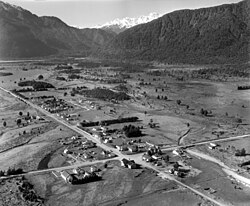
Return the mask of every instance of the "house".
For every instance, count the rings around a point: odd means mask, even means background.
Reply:
[[[104,150],[100,153],[104,156],[105,156],[109,153],[108,152]]]
[[[63,153],[66,154],[70,153],[68,152],[70,151],[66,148],[67,149],[64,149]]]
[[[97,167],[92,165],[90,168],[90,171],[91,173],[99,171],[98,170],[98,168]]]
[[[126,145],[116,145],[116,148],[120,151],[126,151],[128,149]]]
[[[78,167],[76,169],[75,167],[72,171],[73,173],[79,175],[79,174],[83,174],[86,172],[84,170]]]
[[[95,143],[91,141],[87,140],[87,141],[82,142],[83,148],[88,149],[88,148],[92,148],[96,147],[96,143]]]
[[[145,154],[142,156],[142,160],[147,162],[151,162],[152,161],[152,157],[147,154]]]
[[[213,149],[215,149],[218,145],[214,143],[209,143],[209,144],[208,148],[212,150]]]
[[[128,148],[129,151],[132,152],[137,152],[138,150],[138,146],[134,145],[129,145]]]
[[[216,147],[218,145],[214,143],[210,143],[211,148],[212,147]]]
[[[180,166],[178,169],[179,172],[188,173],[190,170],[191,169],[187,166]]]
[[[158,160],[162,159],[162,156],[158,154],[154,154],[153,156],[152,154],[152,157],[154,160]]]
[[[92,136],[95,138],[100,139],[101,136],[98,134],[93,134]]]
[[[139,167],[138,166],[133,160],[128,160],[124,158],[121,160],[121,166],[131,169],[135,169]]]
[[[175,155],[179,156],[183,155],[183,150],[179,149],[175,149],[175,151],[174,149],[172,153]]]
[[[108,138],[110,139],[105,139],[104,142],[105,144],[110,143],[112,143],[112,139]]]
[[[149,148],[148,147],[148,151],[151,155],[161,152],[158,146],[153,146]]]
[[[129,161],[127,165],[128,168],[131,169],[137,169],[138,167],[138,165],[133,161]]]
[[[85,159],[88,159],[92,157],[88,154],[86,152],[85,154],[84,152],[81,156]]]
[[[72,136],[71,139],[74,140],[79,139],[75,136]]]
[[[66,183],[72,183],[73,179],[73,176],[69,173],[66,171],[61,171],[60,173],[62,178],[63,178]]]

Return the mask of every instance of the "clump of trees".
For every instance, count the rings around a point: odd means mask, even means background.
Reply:
[[[21,119],[17,119],[16,122],[19,128],[20,124],[21,126],[22,120]]]
[[[42,80],[44,78],[43,75],[40,74],[38,77],[38,80]]]
[[[162,96],[159,95],[158,94],[157,99],[168,100],[168,97],[166,96]]]
[[[16,168],[9,168],[7,169],[9,170],[5,171],[0,170],[0,176],[7,176],[14,175],[23,174],[24,172],[22,168],[14,169]]]
[[[24,87],[25,86],[32,86],[34,90],[47,90],[49,88],[56,88],[51,84],[46,82],[38,81],[32,80],[34,81],[23,81],[18,83],[18,86]]]
[[[35,193],[34,186],[31,184],[26,180],[24,181],[23,181],[21,185],[18,188],[18,189],[22,194],[22,198],[27,201],[31,202],[35,202],[38,203],[38,202],[40,203],[45,201]]]
[[[245,148],[243,148],[240,150],[241,149],[236,150],[235,155],[236,156],[245,156],[246,155],[246,151]]]
[[[131,99],[129,98],[131,97],[124,92],[115,92],[111,90],[103,88],[94,88],[96,89],[88,90],[84,90],[78,93],[83,94],[89,97],[94,98],[105,100],[112,100],[112,99],[120,101],[127,100]]]
[[[119,123],[132,122],[136,122],[138,119],[138,117],[124,117],[126,118],[113,119],[109,120],[105,120],[98,122],[100,121],[94,122],[83,122],[79,124],[83,127],[97,126],[100,125],[107,125]]]
[[[66,81],[66,78],[64,77],[58,76],[57,75],[56,80],[65,81]]]
[[[122,128],[124,129],[122,129],[127,137],[138,137],[142,135],[142,133],[140,129],[140,127],[137,127],[133,125],[128,125],[127,127],[127,125]]]
[[[79,79],[84,78],[80,75],[75,74],[72,74],[68,75],[68,78],[71,79]]]
[[[176,102],[179,106],[181,104],[181,100],[176,100]]]
[[[209,114],[208,110],[206,110],[202,108],[201,107],[200,113],[205,116],[207,116]]]

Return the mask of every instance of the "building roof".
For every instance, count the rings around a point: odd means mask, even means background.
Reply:
[[[60,172],[62,177],[65,179],[66,179],[71,175],[66,171],[65,170]]]

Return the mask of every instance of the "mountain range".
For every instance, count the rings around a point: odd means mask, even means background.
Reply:
[[[246,0],[235,4],[227,4],[214,7],[191,10],[181,10],[172,12],[158,18],[157,14],[150,15],[152,18],[131,19],[115,20],[102,26],[102,28],[80,29],[69,26],[56,17],[39,17],[20,7],[8,4],[0,1],[0,58],[26,58],[61,54],[85,56],[90,54],[98,57],[116,59],[125,59],[155,61],[159,61],[169,63],[191,63],[195,64],[212,63],[225,63],[249,61],[249,39],[250,33],[249,26],[250,2]],[[124,31],[111,29],[113,25],[118,25],[119,29],[124,28]]]
[[[147,23],[162,16],[163,15],[161,15],[157,13],[153,12],[148,15],[144,15],[137,18],[131,18],[127,17],[120,19],[118,18],[112,21],[106,23],[102,25],[96,27],[107,31],[111,31],[114,32],[118,34],[126,30],[127,29],[137,25]]]
[[[209,8],[205,8],[193,10],[185,10],[175,11],[165,15],[148,23],[136,26],[126,30],[113,38],[100,52],[107,58],[121,58],[147,60],[151,61],[154,60],[170,63],[190,63],[194,64],[207,63],[232,63],[245,61],[249,61],[249,55],[250,17],[250,1],[243,1],[236,4],[228,4]]]
[[[45,56],[64,53],[85,54],[83,55],[89,54],[92,50],[101,46],[114,37],[114,34],[100,29],[79,29],[69,26],[59,19],[55,17],[49,17],[47,16],[39,17],[24,9],[4,2],[0,2],[0,46],[0,58],[21,58]]]

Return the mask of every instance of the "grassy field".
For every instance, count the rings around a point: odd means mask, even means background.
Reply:
[[[67,184],[60,178],[56,178],[52,175],[45,175],[33,176],[29,178],[31,182],[35,184],[39,195],[43,197],[49,197],[48,204],[51,205],[115,205],[163,205],[161,204],[168,205],[181,205],[186,202],[190,205],[195,205],[204,201],[195,195],[177,186],[174,182],[163,180],[157,176],[153,171],[146,169],[129,170],[121,167],[119,162],[111,162],[107,168],[100,167],[101,171],[102,180],[91,183],[79,185],[71,185]]]

